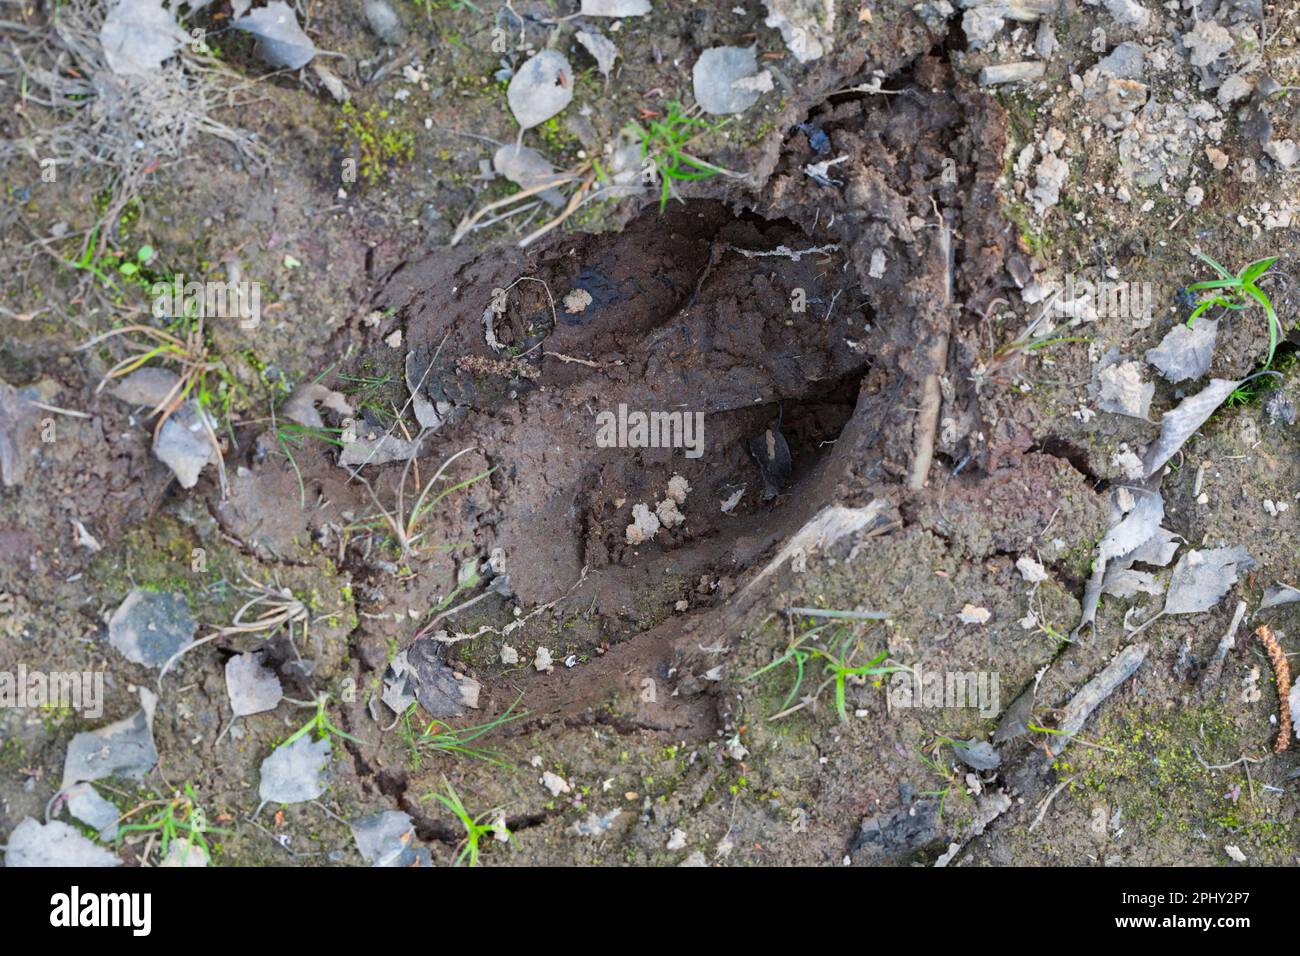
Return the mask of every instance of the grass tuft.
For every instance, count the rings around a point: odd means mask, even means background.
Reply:
[[[864,664],[854,664],[854,660],[861,649],[861,643],[852,630],[837,630],[827,642],[814,640],[828,625],[821,625],[804,632],[792,640],[783,653],[767,665],[741,678],[741,682],[747,682],[779,667],[788,666],[794,670],[794,681],[778,711],[767,719],[774,721],[816,704],[824,691],[832,686],[835,707],[841,721],[847,722],[847,683],[850,678],[877,677],[909,669],[901,666],[883,665],[889,652],[883,651]],[[794,703],[804,682],[810,663],[822,662],[825,678],[813,691]]]
[[[527,711],[514,713],[518,698],[507,710],[495,719],[473,726],[457,728],[437,719],[431,720],[421,733],[417,730],[413,720],[418,704],[412,703],[403,714],[398,734],[407,745],[411,770],[418,770],[424,755],[432,753],[467,756],[507,769],[515,768],[503,759],[499,752],[472,745],[475,741],[501,726],[527,716]]]
[[[1218,272],[1219,278],[1198,282],[1188,286],[1188,291],[1210,293],[1199,298],[1186,323],[1190,328],[1194,320],[1210,308],[1221,307],[1233,310],[1242,310],[1258,305],[1265,310],[1268,325],[1269,345],[1264,368],[1272,364],[1284,328],[1267,294],[1257,286],[1257,281],[1264,278],[1278,260],[1278,255],[1250,262],[1235,275],[1209,256],[1197,252],[1198,257]]]
[[[664,211],[672,194],[673,183],[703,180],[726,171],[686,152],[685,147],[694,139],[703,133],[717,131],[723,124],[711,124],[699,118],[683,114],[679,102],[670,102],[666,117],[649,121],[646,129],[640,129],[642,160],[651,159],[658,174],[661,185],[660,212]]]
[[[426,799],[431,797],[439,802],[459,820],[466,834],[458,846],[458,854],[453,864],[458,866],[467,861],[470,867],[477,867],[480,857],[480,841],[486,836],[491,835],[499,839],[510,840],[510,834],[501,815],[496,810],[490,810],[477,816],[472,815],[467,809],[453,786],[444,778],[445,793],[434,792],[426,795]]]

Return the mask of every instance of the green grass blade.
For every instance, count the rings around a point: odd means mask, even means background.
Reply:
[[[1280,322],[1267,295],[1252,284],[1245,286],[1243,291],[1265,308],[1268,320],[1269,346],[1265,364],[1265,368],[1272,364],[1279,340]]]
[[[1207,255],[1197,252],[1196,256],[1209,265],[1224,278],[1236,281],[1237,277],[1230,272],[1223,266],[1215,260]]]
[[[1188,291],[1195,291],[1230,288],[1236,288],[1241,286],[1241,280],[1234,277],[1229,279],[1207,280],[1191,284],[1186,287]]]
[[[1277,260],[1279,256],[1272,256],[1252,262],[1242,270],[1238,278],[1243,285],[1249,285],[1270,269]]]

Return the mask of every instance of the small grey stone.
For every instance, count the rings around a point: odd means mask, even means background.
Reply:
[[[1149,20],[1150,14],[1142,5],[1132,0],[1103,0],[1104,5],[1117,24],[1121,26],[1132,26],[1140,29],[1145,28]]]
[[[277,748],[261,763],[260,772],[259,796],[263,801],[288,804],[317,799],[326,790],[326,771],[331,755],[329,739],[313,741],[309,733]]]
[[[1154,384],[1141,381],[1141,364],[1134,361],[1126,361],[1109,366],[1098,372],[1099,396],[1098,408],[1105,411],[1144,419],[1148,417],[1150,405],[1154,394]]]
[[[370,28],[380,39],[389,44],[396,44],[400,42],[404,33],[401,19],[387,0],[366,0],[364,7],[364,12],[367,23]]]
[[[153,455],[169,467],[176,476],[182,487],[188,489],[194,487],[203,468],[216,458],[216,449],[210,437],[212,423],[203,409],[194,400],[187,400],[167,417],[158,433],[153,445]]]
[[[615,44],[598,31],[584,31],[577,32],[575,38],[592,56],[596,60],[598,69],[604,76],[608,77],[618,54],[618,49]]]
[[[507,89],[507,103],[522,129],[532,128],[556,115],[569,105],[573,97],[574,87],[573,71],[567,59],[556,50],[543,50],[523,63],[510,82]]]
[[[43,824],[29,817],[22,820],[9,835],[5,856],[5,867],[115,867],[121,865],[121,860],[109,851],[96,845],[71,826],[58,820]]]
[[[769,14],[763,22],[766,27],[778,29],[787,47],[799,63],[808,63],[825,55],[833,49],[836,11],[834,0],[763,0]]]
[[[1209,371],[1217,338],[1217,320],[1197,319],[1191,329],[1182,323],[1174,326],[1157,347],[1146,352],[1146,360],[1157,368],[1168,381],[1175,382],[1202,377]]]
[[[185,597],[181,594],[136,588],[132,590],[111,617],[108,627],[110,644],[133,663],[159,668],[173,656],[192,642],[197,625],[189,610]]]
[[[208,852],[202,846],[186,837],[178,837],[169,844],[167,853],[159,866],[165,868],[206,868],[209,864]]]
[[[1254,566],[1255,562],[1244,547],[1237,546],[1187,551],[1175,566],[1170,581],[1164,610],[1165,614],[1182,614],[1203,612],[1214,607],[1237,581],[1240,574]]]
[[[98,831],[100,840],[110,841],[116,838],[118,821],[120,813],[117,807],[105,798],[89,783],[81,783],[66,791],[66,806],[69,813],[76,819]]]
[[[1051,23],[1046,19],[1040,21],[1035,40],[1034,50],[1036,56],[1045,61],[1051,59],[1061,47]]]
[[[914,851],[933,840],[938,822],[939,803],[933,800],[920,800],[891,812],[884,812],[864,820],[858,833],[849,848],[851,855],[865,850],[872,859],[880,856],[891,857]]]
[[[1001,759],[997,750],[989,742],[974,739],[964,742],[959,741],[954,744],[954,753],[957,759],[976,770],[983,771],[994,769],[1000,765]]]
[[[166,402],[179,391],[178,386],[181,378],[172,371],[154,366],[145,366],[122,378],[110,391],[113,396],[129,404],[154,407]]]
[[[973,50],[983,49],[1005,26],[1005,9],[994,5],[980,5],[967,10],[963,15],[962,26],[969,47]]]
[[[30,456],[30,447],[37,434],[36,424],[38,420],[37,408],[28,401],[27,389],[18,390],[0,380],[0,480],[6,488],[21,484],[26,474]]]
[[[1190,65],[1200,67],[1209,67],[1234,47],[1231,34],[1220,24],[1212,20],[1199,20],[1193,29],[1182,35],[1181,39],[1188,52]]]
[[[460,716],[469,708],[477,708],[480,689],[479,682],[467,676],[457,674],[441,657],[443,646],[430,635],[415,642],[404,655],[411,689],[422,707],[432,717]]]
[[[1265,405],[1265,409],[1270,421],[1275,424],[1291,425],[1295,423],[1297,416],[1297,407],[1295,402],[1290,396],[1278,390],[1271,395]]]
[[[1145,72],[1145,47],[1130,40],[1120,44],[1096,65],[1101,75],[1118,79],[1143,80]]]
[[[132,716],[93,731],[77,733],[68,744],[61,788],[66,790],[76,783],[93,781],[113,776],[137,780],[143,779],[158,762],[158,755],[152,735],[151,726],[156,697],[150,691],[141,688],[142,710]]]
[[[1300,162],[1300,148],[1295,141],[1288,139],[1272,140],[1264,147],[1266,153],[1283,168],[1290,169]]]
[[[265,5],[236,20],[231,24],[234,28],[254,35],[257,39],[255,50],[264,61],[273,67],[295,70],[305,66],[318,52],[313,43],[302,30],[294,9],[282,0],[273,0]]]
[[[693,69],[693,82],[695,98],[705,112],[717,115],[741,113],[757,102],[761,94],[758,90],[737,86],[737,82],[757,75],[756,47],[716,47],[702,52]]]
[[[1229,76],[1222,82],[1217,92],[1217,99],[1220,105],[1227,106],[1246,98],[1251,94],[1253,88],[1250,80],[1238,73]]]
[[[582,0],[580,13],[584,16],[619,17],[644,16],[651,11],[651,0]]]
[[[414,826],[410,815],[401,811],[382,811],[352,823],[351,828],[359,851],[364,859],[374,867],[409,866],[415,854],[411,844],[414,839]]]
[[[233,656],[226,662],[225,675],[229,699],[235,716],[244,716],[272,710],[277,706],[283,696],[282,686],[276,674],[265,666],[260,653],[254,652]]]
[[[562,183],[563,179],[540,153],[531,148],[512,143],[507,143],[498,148],[493,159],[494,170],[524,190],[549,183]],[[557,208],[565,204],[565,196],[554,186],[537,194],[540,199]]]
[[[157,72],[163,63],[173,55],[188,38],[185,32],[177,23],[173,12],[164,8],[160,0],[137,0],[107,5],[108,11],[100,29],[99,38],[105,61],[114,74],[145,76]]]

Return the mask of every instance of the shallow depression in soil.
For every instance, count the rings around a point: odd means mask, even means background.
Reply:
[[[435,357],[423,391],[449,413],[427,453],[435,459],[473,443],[494,471],[491,480],[498,503],[486,545],[505,549],[515,592],[527,605],[555,600],[584,572],[606,569],[612,577],[737,571],[792,527],[786,519],[830,494],[817,483],[857,402],[860,379],[872,367],[868,346],[871,315],[854,297],[852,275],[836,245],[816,246],[792,223],[734,215],[718,202],[696,202],[661,213],[651,207],[619,235],[568,241],[540,259],[524,281],[514,283],[482,321],[466,321],[462,316],[482,311],[500,285],[428,289],[416,297],[412,315],[427,318],[409,329],[424,368]],[[653,534],[629,533],[635,510],[649,520]]]

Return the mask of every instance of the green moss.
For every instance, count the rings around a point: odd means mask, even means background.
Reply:
[[[28,763],[28,751],[25,744],[17,738],[10,738],[0,741],[0,771],[7,775],[16,775]]]
[[[1170,714],[1124,713],[1118,710],[1109,712],[1098,725],[1098,736],[1088,740],[1097,746],[1071,747],[1068,759],[1058,760],[1057,773],[1074,775],[1071,790],[1105,796],[1123,808],[1128,824],[1152,840],[1169,831],[1177,834],[1271,832],[1275,822],[1262,816],[1257,806],[1245,797],[1250,785],[1243,769],[1212,771],[1206,766],[1230,763],[1249,748],[1222,707],[1202,706]],[[1226,794],[1237,787],[1242,795],[1235,803]]]
[[[1002,88],[996,92],[995,97],[1005,112],[1012,141],[1016,150],[1034,139],[1040,106],[1040,100],[1024,90],[1011,88]]]
[[[224,548],[214,548],[199,540],[193,530],[171,515],[156,516],[147,527],[137,527],[125,534],[116,547],[103,551],[96,557],[91,569],[103,592],[119,600],[135,586],[150,590],[180,593],[186,597],[192,611],[201,606],[220,602],[222,587],[217,581],[238,579],[234,554]],[[196,561],[201,559],[202,570],[194,570]]]
[[[536,129],[544,145],[549,158],[567,158],[580,147],[580,143],[562,122],[561,116],[557,115],[539,125]]]
[[[1031,222],[1028,208],[1023,203],[1013,202],[1004,205],[1003,212],[1004,217],[1016,226],[1019,243],[1026,252],[1045,259],[1049,255],[1050,238],[1044,229],[1034,226]]]
[[[771,117],[754,127],[750,135],[747,139],[747,146],[751,148],[760,146],[776,128],[777,117],[783,114],[786,101],[783,97],[770,111]]]
[[[412,133],[398,125],[388,109],[371,105],[361,112],[350,102],[341,106],[341,115],[336,122],[336,129],[342,134],[344,154],[354,154],[357,161],[357,173],[366,183],[373,185],[390,174],[393,167],[410,162],[414,155],[414,138]]]
[[[622,226],[619,210],[619,202],[611,200],[603,200],[584,205],[574,214],[566,224],[575,230],[590,234],[597,234],[618,231]]]

